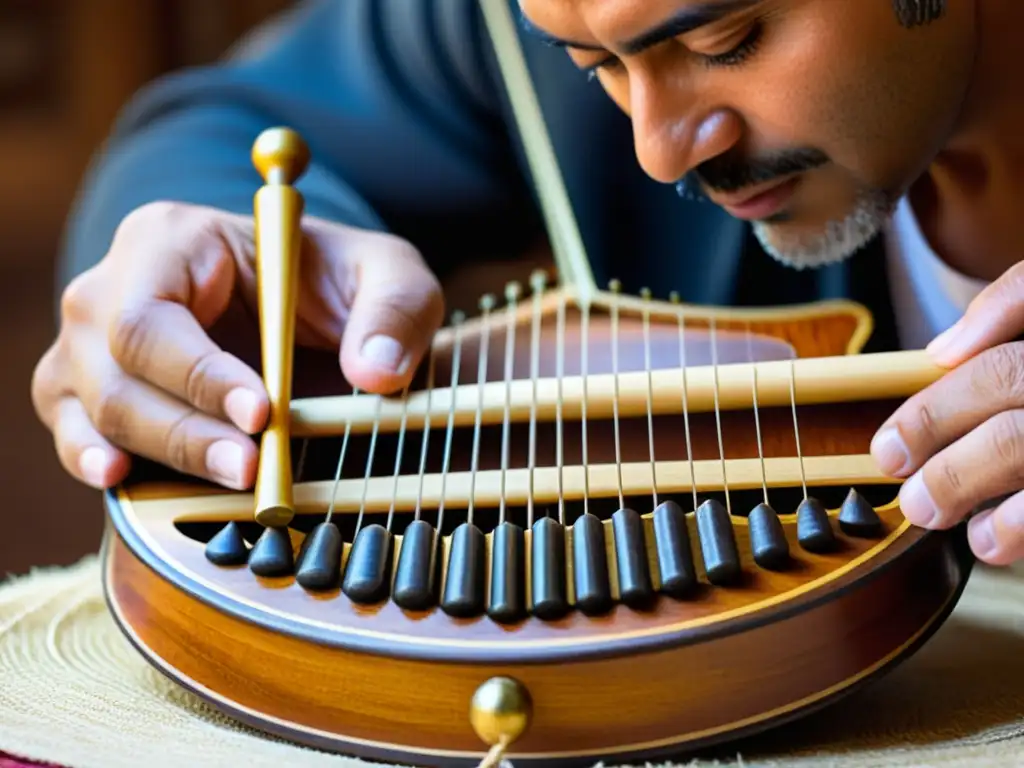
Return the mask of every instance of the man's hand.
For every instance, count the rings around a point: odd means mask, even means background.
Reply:
[[[902,405],[876,434],[871,450],[883,473],[908,478],[899,495],[902,512],[913,523],[932,530],[953,527],[987,502],[988,508],[968,520],[968,531],[972,550],[981,561],[1004,566],[1024,557],[1024,342],[1014,341],[1024,333],[1024,264],[1017,265],[982,292],[970,306],[961,321],[929,344],[928,351],[939,365],[953,370]],[[1007,497],[994,506],[992,501]]]
[[[253,219],[181,204],[159,203],[143,207],[125,218],[103,260],[72,282],[62,296],[60,334],[36,366],[31,393],[38,416],[53,434],[58,456],[68,473],[90,485],[105,489],[123,480],[129,468],[130,453],[235,489],[249,488],[255,480],[257,449],[251,436],[264,427],[270,405],[260,377],[243,359],[247,345],[253,366],[259,360]],[[443,317],[443,304],[439,284],[410,244],[386,235],[305,219],[296,342],[301,345],[333,350],[348,381],[366,391],[386,393],[401,389],[410,380]],[[215,323],[234,325],[221,349],[210,332]]]

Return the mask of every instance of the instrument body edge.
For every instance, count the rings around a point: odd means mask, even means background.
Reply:
[[[522,662],[496,661],[479,652],[462,658],[400,658],[391,653],[314,642],[274,628],[273,621],[244,618],[190,592],[184,578],[145,549],[120,512],[116,494],[108,493],[103,565],[105,593],[118,626],[148,660],[177,683],[243,723],[316,748],[421,765],[477,766],[483,753],[465,715],[475,689],[488,678],[505,674],[523,682],[537,703],[532,726],[507,756],[519,766],[579,766],[610,758],[645,759],[699,749],[767,729],[833,702],[906,659],[942,624],[959,599],[973,564],[963,527],[942,533],[906,529],[885,563],[867,562],[826,595],[759,617],[710,629],[697,639],[661,638],[642,647],[571,659],[559,653]]]

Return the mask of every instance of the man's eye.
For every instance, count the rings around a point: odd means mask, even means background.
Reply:
[[[589,79],[595,79],[601,71],[610,71],[622,65],[621,62],[617,57],[611,56],[587,67],[583,70]]]
[[[723,67],[740,65],[754,54],[763,37],[764,29],[763,22],[759,21],[754,23],[741,41],[732,48],[722,53],[710,54],[695,54],[701,62],[710,67]],[[622,67],[622,61],[614,56],[609,56],[582,69],[589,79],[594,79],[602,72],[610,72],[615,71]]]
[[[735,66],[742,63],[752,56],[761,40],[764,29],[762,22],[756,22],[745,37],[735,46],[726,52],[712,55],[706,54],[699,54],[700,59],[708,66]]]

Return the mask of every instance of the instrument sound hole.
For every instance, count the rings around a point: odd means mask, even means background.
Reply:
[[[769,503],[781,515],[793,515],[803,498],[801,487],[769,489]],[[180,522],[175,525],[181,534],[204,545],[223,528],[224,522]],[[743,517],[764,500],[761,489],[729,491],[729,499],[734,516]],[[894,501],[898,493],[898,486],[888,485],[857,486],[857,491],[876,509]],[[809,488],[809,493],[829,509],[839,508],[849,492],[849,486]],[[604,520],[609,519],[619,508],[618,497],[590,499],[588,506],[590,513]],[[474,511],[474,522],[486,534],[499,525],[498,509],[477,507]],[[456,508],[450,507],[445,510],[442,535],[451,535],[458,526],[467,519],[468,510],[463,506]],[[358,514],[335,514],[334,519],[346,541],[354,541]],[[308,534],[324,517],[323,513],[297,514],[290,526],[297,531]],[[626,506],[644,515],[653,511],[651,495],[625,497]],[[506,507],[506,519],[525,528],[528,523],[527,507],[517,505]],[[264,530],[252,520],[238,524],[244,539],[252,546]],[[659,494],[658,502],[673,501],[686,511],[693,510],[692,494]],[[412,512],[396,512],[392,522],[392,531],[399,536],[415,518]],[[565,523],[570,526],[584,511],[583,500],[565,502]],[[534,506],[534,521],[544,516],[559,520],[559,510],[556,504]],[[367,512],[362,523],[386,523],[387,513]],[[698,493],[698,503],[712,498],[725,505],[725,493],[719,492]],[[438,523],[437,508],[423,510],[420,516],[434,527]]]

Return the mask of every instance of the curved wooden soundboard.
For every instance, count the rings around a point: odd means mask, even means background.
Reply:
[[[530,617],[508,626],[482,616],[471,619],[453,619],[439,610],[404,611],[390,601],[363,607],[345,598],[337,587],[315,592],[303,589],[292,576],[266,578],[255,576],[244,566],[224,567],[211,564],[204,555],[204,543],[181,535],[174,522],[221,517],[214,512],[198,512],[217,497],[193,497],[187,487],[159,486],[119,492],[110,510],[124,536],[131,539],[139,554],[158,560],[175,578],[202,588],[217,608],[314,642],[342,646],[399,657],[506,663],[511,660],[582,658],[625,650],[636,652],[652,644],[671,644],[685,637],[690,643],[720,632],[721,623],[750,621],[765,612],[793,610],[804,602],[824,599],[844,578],[866,567],[882,568],[893,554],[902,552],[923,535],[904,521],[895,503],[879,510],[884,529],[870,539],[840,534],[841,545],[832,553],[820,555],[802,551],[797,540],[795,516],[786,515],[783,523],[794,561],[782,571],[767,571],[753,562],[745,518],[734,521],[744,574],[743,581],[727,588],[708,585],[698,544],[700,538],[692,511],[686,516],[701,588],[688,600],[663,599],[650,611],[635,611],[619,605],[598,619],[575,612],[552,622]],[[604,521],[606,547],[614,599],[618,601],[614,538],[609,521]],[[655,587],[659,588],[656,553],[649,543],[648,556]],[[303,533],[290,529],[296,559],[301,549]],[[643,515],[648,543],[654,540],[652,514]],[[401,536],[396,536],[395,564],[400,556]],[[573,585],[571,566],[567,578],[570,597]],[[567,548],[571,553],[572,528],[568,529]],[[531,582],[528,563],[525,584]],[[345,542],[346,557],[352,543]]]
[[[465,715],[478,688],[498,675],[514,678],[528,690],[534,707],[530,727],[507,755],[517,765],[558,766],[586,765],[611,756],[654,757],[734,738],[806,713],[852,690],[910,654],[940,625],[960,596],[972,563],[963,532],[927,533],[907,527],[895,506],[879,510],[888,530],[878,539],[845,538],[842,553],[828,558],[799,553],[797,569],[781,575],[752,567],[744,545],[745,581],[730,589],[704,585],[690,600],[663,599],[646,614],[619,606],[606,616],[588,619],[574,612],[561,623],[533,619],[509,629],[488,620],[453,620],[438,610],[417,615],[400,612],[391,603],[362,609],[335,592],[307,593],[290,578],[257,580],[245,569],[219,569],[204,560],[202,546],[175,531],[171,504],[123,492],[108,499],[112,525],[105,544],[106,590],[113,613],[128,637],[157,668],[231,715],[258,728],[322,748],[421,765],[477,766],[484,752]]]

